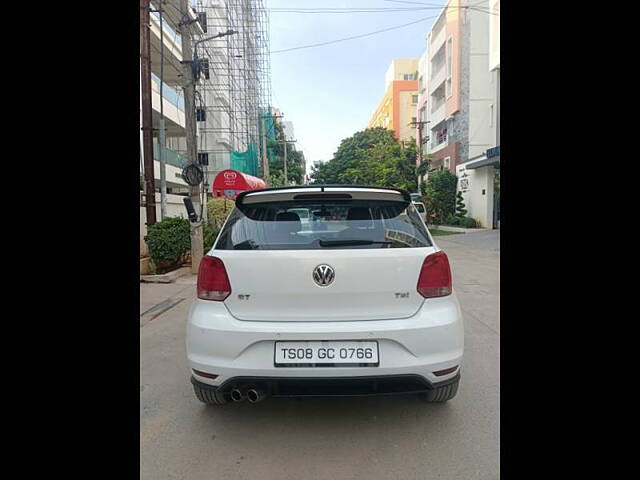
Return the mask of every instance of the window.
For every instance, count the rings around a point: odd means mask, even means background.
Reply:
[[[418,95],[412,95],[412,102],[413,104],[417,104],[418,102]]]
[[[450,167],[450,157],[445,157],[443,161],[443,166],[444,168],[449,169]]]
[[[198,107],[196,109],[196,121],[198,121],[202,122],[206,121],[206,112],[204,108]]]
[[[412,117],[411,119],[411,123],[415,125],[417,120],[417,118],[416,117]]]
[[[206,13],[204,12],[198,12],[197,14],[198,20],[201,25],[202,28],[205,33],[207,32],[207,20]]]
[[[430,240],[418,213],[406,203],[375,200],[327,200],[323,201],[287,200],[288,201],[259,203],[243,208],[244,213],[236,208],[230,215],[214,248],[224,250],[315,250],[335,248],[342,249],[413,248],[431,246]]]
[[[209,59],[202,59],[200,60],[200,64],[201,72],[205,79],[210,79],[209,63]]]
[[[438,130],[435,131],[435,133],[433,142],[433,146],[437,146],[447,141],[447,129],[445,126],[445,128]]]
[[[208,152],[198,152],[197,157],[197,163],[200,165],[204,166],[208,166],[209,165]]]

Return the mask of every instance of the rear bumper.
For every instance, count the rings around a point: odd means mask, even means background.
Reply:
[[[228,379],[219,386],[212,386],[199,381],[192,375],[191,382],[201,388],[228,394],[234,388],[260,388],[268,395],[275,397],[335,397],[400,395],[426,393],[431,390],[459,381],[461,375],[457,373],[453,378],[439,382],[431,383],[419,375],[396,375],[348,377],[328,377],[324,378],[312,377],[236,377]]]
[[[223,303],[195,299],[191,307],[187,324],[186,349],[190,369],[218,376],[213,379],[194,374],[198,382],[213,386],[221,386],[231,379],[239,377],[296,378],[345,378],[417,375],[431,385],[453,378],[461,368],[447,375],[435,376],[434,372],[461,365],[464,346],[463,322],[458,301],[454,295],[427,300],[414,316],[403,319],[339,322],[281,322],[241,321],[232,316]],[[274,367],[274,349],[275,341],[298,341],[343,340],[376,340],[379,346],[379,366],[366,367]]]

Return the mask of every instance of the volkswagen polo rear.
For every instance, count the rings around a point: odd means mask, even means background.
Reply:
[[[437,247],[406,192],[392,189],[357,187],[295,187],[244,192],[239,197],[212,250],[203,259],[199,268],[197,296],[189,312],[186,346],[195,392],[200,401],[211,404],[248,400],[255,403],[268,396],[420,394],[429,401],[445,401],[456,395],[463,353],[463,325],[459,305],[452,287],[450,267],[446,254]]]

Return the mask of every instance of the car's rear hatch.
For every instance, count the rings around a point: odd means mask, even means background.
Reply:
[[[237,319],[253,321],[345,321],[407,318],[415,314],[424,300],[416,288],[424,258],[436,250],[415,212],[393,216],[393,211],[414,210],[401,192],[390,190],[326,190],[301,189],[304,195],[315,194],[313,198],[303,199],[294,189],[259,192],[238,198],[238,210],[231,216],[211,254],[223,260],[233,292],[224,302],[228,309]],[[309,228],[301,229],[289,211],[307,207],[314,219]],[[327,278],[313,273],[321,265],[327,265],[334,273]],[[280,236],[276,244],[267,233],[275,228]],[[331,194],[350,194],[350,199]]]

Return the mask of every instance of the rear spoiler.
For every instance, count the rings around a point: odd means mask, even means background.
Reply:
[[[408,205],[412,203],[410,194],[407,190],[383,187],[355,185],[301,185],[303,186],[279,187],[244,191],[237,196],[235,202],[238,209],[242,211],[248,204],[265,202],[297,200],[306,201],[304,200],[315,201],[321,199],[343,200],[345,201],[372,198],[391,201],[399,201]]]

